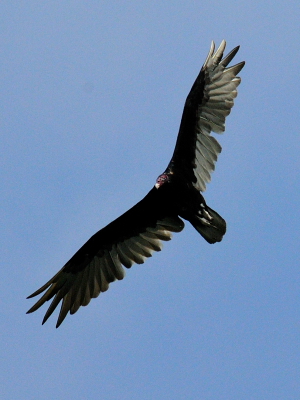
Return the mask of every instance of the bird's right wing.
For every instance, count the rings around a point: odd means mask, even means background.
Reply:
[[[229,114],[234,103],[234,99],[237,95],[237,88],[241,80],[237,75],[246,63],[242,62],[227,68],[239,49],[239,46],[233,49],[228,55],[223,58],[226,42],[223,40],[218,49],[214,53],[215,45],[213,41],[206,60],[188,95],[184,108],[178,136],[170,167],[179,169],[193,184],[196,189],[202,191],[206,190],[206,185],[211,179],[210,174],[214,170],[218,155],[221,151],[221,146],[213,136],[211,136],[211,132],[222,133],[225,129],[225,119]]]
[[[162,247],[161,241],[170,240],[172,236],[171,232],[179,232],[184,228],[184,223],[177,215],[168,212],[168,204],[162,199],[158,190],[154,187],[142,200],[129,210],[90,238],[75,254],[55,276],[28,298],[34,297],[46,291],[43,295],[27,313],[34,312],[46,302],[53,298],[42,322],[45,323],[61,301],[62,303],[56,327],[61,324],[68,313],[73,314],[82,306],[86,306],[92,299],[108,289],[110,282],[123,279],[124,275],[123,265],[129,269],[133,263],[141,264],[156,251],[160,251]]]

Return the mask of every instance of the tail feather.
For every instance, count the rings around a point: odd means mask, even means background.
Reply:
[[[205,218],[203,215],[203,212],[201,217],[196,214],[192,220],[189,220],[194,227],[203,237],[208,243],[215,243],[221,241],[226,231],[226,221],[215,211],[206,205],[205,209],[208,214]]]

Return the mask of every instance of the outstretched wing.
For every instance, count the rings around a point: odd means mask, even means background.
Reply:
[[[184,226],[183,221],[174,213],[168,212],[168,204],[161,199],[160,191],[153,188],[146,197],[125,213],[90,238],[75,254],[56,275],[38,290],[27,298],[33,297],[47,291],[27,313],[34,312],[47,301],[53,298],[52,302],[45,315],[43,323],[49,318],[58,305],[62,301],[60,312],[56,327],[60,325],[68,313],[73,314],[82,306],[86,306],[92,299],[108,289],[110,282],[123,279],[125,273],[122,265],[129,269],[135,263],[141,264],[156,251],[160,251],[162,247],[161,241],[170,240],[172,236],[171,232],[180,232]]]
[[[212,131],[219,133],[225,132],[225,118],[229,114],[234,103],[233,100],[237,95],[237,88],[241,80],[237,75],[241,70],[245,63],[241,62],[231,67],[226,68],[239,50],[239,46],[233,49],[227,56],[222,59],[226,43],[224,39],[214,54],[215,46],[213,41],[206,60],[188,95],[184,108],[178,136],[173,156],[171,161],[169,167],[180,171],[191,181],[196,189],[201,191],[205,191],[206,185],[211,179],[210,174],[215,168],[215,163],[221,150],[221,146],[214,137],[210,135]]]

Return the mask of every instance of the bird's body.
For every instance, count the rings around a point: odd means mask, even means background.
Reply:
[[[244,62],[226,68],[237,52],[238,46],[222,59],[226,43],[223,41],[215,53],[213,42],[206,60],[186,100],[174,153],[166,170],[158,177],[154,186],[144,198],[129,210],[92,236],[75,254],[53,278],[29,297],[33,297],[47,291],[27,313],[35,311],[47,301],[54,298],[45,315],[43,323],[47,320],[58,305],[62,301],[57,327],[61,324],[69,311],[73,315],[80,306],[88,304],[90,300],[108,289],[109,283],[124,278],[124,266],[129,269],[133,263],[141,264],[156,251],[161,251],[161,241],[171,240],[171,232],[180,232],[185,226],[181,218],[189,221],[208,243],[220,242],[226,231],[226,222],[217,212],[208,207],[201,193],[206,189],[206,183],[210,181],[210,174],[214,169],[218,155],[221,151],[221,147],[214,137],[210,135],[211,131],[222,133],[225,129],[225,117],[230,113],[240,80],[237,75],[244,66]]]

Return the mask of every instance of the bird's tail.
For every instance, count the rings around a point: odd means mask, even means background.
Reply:
[[[215,211],[206,205],[205,204],[205,208],[201,208],[198,213],[194,215],[194,216],[190,221],[194,227],[203,237],[208,243],[215,243],[221,241],[226,231],[226,221]]]

